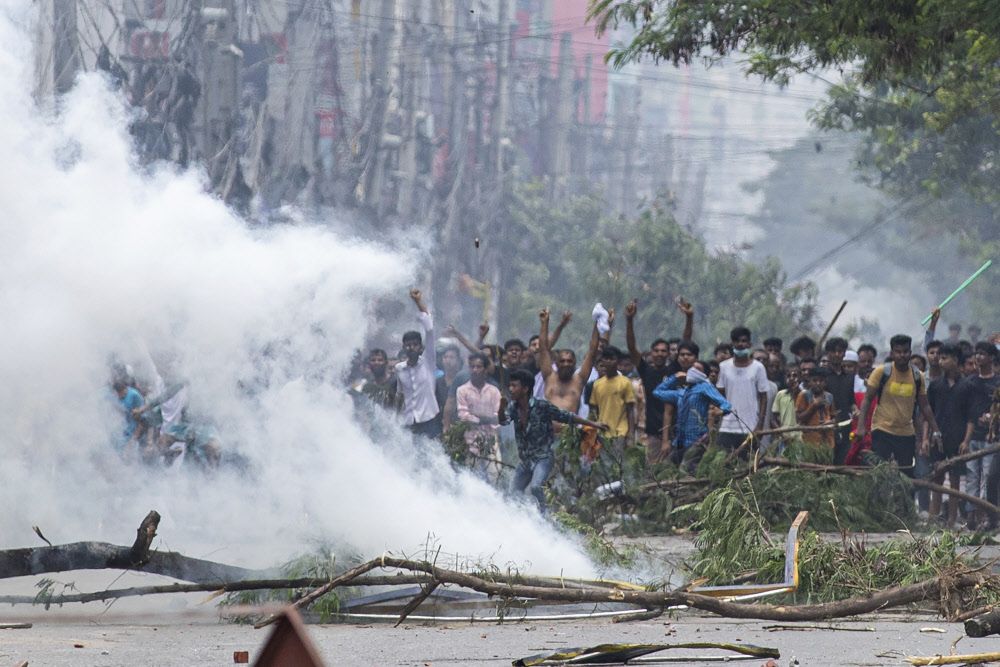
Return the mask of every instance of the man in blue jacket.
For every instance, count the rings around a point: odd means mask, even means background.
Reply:
[[[732,406],[707,379],[704,366],[700,361],[696,361],[686,373],[679,373],[665,378],[653,392],[655,396],[666,404],[674,406],[676,417],[673,431],[671,460],[693,474],[704,453],[709,429],[709,411],[712,406],[721,409],[724,414],[732,411]],[[665,437],[670,424],[665,420]]]

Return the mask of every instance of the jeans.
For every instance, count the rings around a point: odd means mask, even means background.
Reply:
[[[992,454],[987,456],[966,462],[967,472],[965,479],[964,488],[965,493],[982,498],[987,498],[988,476],[992,462],[996,455]],[[989,448],[990,444],[984,441],[970,440],[969,445],[969,452],[974,453]],[[967,503],[967,510],[971,511],[974,507]]]
[[[917,453],[915,458],[914,475],[917,479],[925,479],[930,475],[931,469],[930,457]],[[929,507],[930,492],[926,489],[916,489],[916,495],[919,509],[923,511],[928,511]]]
[[[546,507],[544,491],[544,484],[550,475],[554,464],[553,456],[549,455],[535,461],[521,460],[514,473],[510,489],[512,494],[518,494],[526,491],[534,497],[541,512],[545,513]]]

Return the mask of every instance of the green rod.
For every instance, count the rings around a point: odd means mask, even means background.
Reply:
[[[978,270],[967,279],[953,292],[937,307],[942,309],[948,304],[962,291],[967,287],[981,274],[992,265],[992,260],[987,260]],[[930,314],[920,323],[926,326],[934,314]]]

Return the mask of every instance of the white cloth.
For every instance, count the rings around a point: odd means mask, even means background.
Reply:
[[[741,421],[749,425],[750,429],[756,428],[759,420],[759,410],[758,393],[768,394],[770,387],[765,368],[760,362],[754,360],[748,366],[737,367],[732,358],[721,362],[717,387],[725,392],[725,397],[733,405],[733,413],[725,415],[720,428],[720,432],[739,433],[747,433],[748,429]]]
[[[438,414],[439,410],[435,392],[436,380],[436,357],[433,330],[433,320],[429,313],[420,313],[419,317],[423,330],[423,337],[426,347],[415,365],[411,366],[405,360],[395,365],[398,389],[403,395],[403,405],[404,423],[408,425],[430,421]]]
[[[600,335],[606,335],[610,330],[609,313],[599,301],[594,307],[592,314],[593,319],[596,324]]]
[[[687,384],[692,385],[707,381],[707,375],[693,366],[686,372],[686,380]]]

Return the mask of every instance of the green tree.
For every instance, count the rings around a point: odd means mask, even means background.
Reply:
[[[680,335],[684,320],[675,305],[677,295],[693,301],[696,309],[696,338],[706,344],[728,339],[730,328],[743,323],[759,334],[790,336],[816,330],[815,287],[808,283],[790,285],[775,258],[752,263],[731,252],[711,253],[701,240],[679,225],[664,202],[656,199],[635,218],[608,218],[597,197],[571,198],[566,204],[553,209],[538,185],[517,186],[512,193],[512,225],[522,233],[520,252],[511,256],[512,288],[503,301],[503,320],[522,332],[537,328],[537,310],[544,306],[572,309],[581,320],[589,321],[589,314],[596,300],[621,310],[632,297],[641,302],[636,325],[640,340]],[[564,342],[581,347],[590,329],[578,325],[567,332]],[[618,332],[614,341],[622,344],[622,332]]]
[[[722,1],[718,0],[592,0],[589,15],[599,31],[626,24],[636,29],[630,42],[613,48],[607,58],[618,66],[643,57],[679,64],[702,60],[708,64],[730,55],[741,55],[746,73],[784,84],[795,74],[805,72],[817,74],[836,68],[844,77],[843,83],[832,88],[828,102],[815,111],[814,120],[820,128],[855,131],[863,139],[856,161],[863,177],[895,198],[921,233],[954,233],[974,262],[997,255],[1000,245],[997,222],[1000,211],[1000,192],[996,187],[1000,173],[1000,35],[1000,4],[992,0],[823,0],[808,3],[773,0]],[[992,295],[998,282],[990,275],[969,290],[975,317],[997,318],[1000,309]]]

